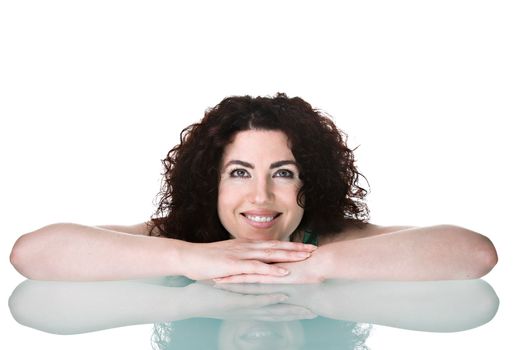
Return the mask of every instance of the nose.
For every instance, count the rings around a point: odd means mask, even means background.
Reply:
[[[254,181],[251,196],[251,202],[254,204],[265,204],[272,201],[273,197],[273,193],[271,181],[265,177],[260,177]]]

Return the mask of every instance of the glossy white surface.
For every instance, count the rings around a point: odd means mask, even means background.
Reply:
[[[197,348],[216,349],[246,349],[270,347],[292,349],[316,349],[321,344],[330,349],[347,348],[359,348],[368,341],[375,324],[405,330],[436,333],[466,332],[486,324],[494,318],[499,306],[499,299],[491,286],[482,280],[414,282],[361,282],[338,280],[326,281],[322,284],[291,285],[279,284],[234,284],[215,286],[211,284],[173,277],[144,281],[87,282],[61,282],[25,281],[16,288],[9,300],[10,311],[19,324],[56,335],[74,335],[139,324],[156,324],[152,336],[152,345],[156,349]],[[286,300],[280,299],[285,294]]]
[[[445,223],[467,227],[490,237],[498,249],[500,262],[486,278],[501,300],[498,312],[491,322],[472,330],[456,333],[427,333],[375,325],[366,343],[372,349],[498,349],[503,342],[518,348],[523,342],[521,325],[524,289],[520,280],[525,263],[523,249],[522,199],[525,195],[521,120],[524,114],[524,10],[521,2],[442,1],[434,4],[418,1],[407,1],[342,4],[336,1],[285,3],[269,0],[258,6],[239,1],[196,1],[189,5],[144,2],[92,1],[83,5],[66,1],[1,2],[0,6],[0,95],[2,176],[0,183],[2,222],[0,252],[2,257],[1,320],[4,331],[0,341],[1,349],[52,348],[56,350],[106,348],[149,349],[152,325],[146,324],[71,336],[56,336],[19,325],[10,315],[7,302],[14,288],[24,280],[8,263],[10,248],[19,235],[53,222],[76,222],[89,225],[110,224],[132,224],[146,220],[154,209],[151,203],[159,187],[160,160],[177,141],[181,128],[200,119],[204,110],[231,94],[273,94],[280,91],[299,96],[334,116],[337,125],[349,134],[349,146],[357,148],[358,166],[371,184],[370,203],[372,222],[381,225],[431,225]]]

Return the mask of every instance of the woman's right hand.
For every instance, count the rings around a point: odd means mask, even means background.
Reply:
[[[194,280],[203,280],[224,277],[241,274],[256,274],[278,276],[284,276],[289,272],[274,264],[278,262],[291,262],[300,261],[308,258],[311,252],[318,247],[301,243],[272,240],[266,241],[259,241],[243,239],[230,239],[223,241],[208,243],[186,243],[180,254],[180,261],[184,266],[183,271],[185,276]]]

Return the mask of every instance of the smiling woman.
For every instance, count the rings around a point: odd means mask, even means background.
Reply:
[[[281,232],[277,234],[280,240],[300,241],[306,228],[324,237],[339,232],[349,225],[360,227],[368,220],[368,209],[364,201],[367,191],[357,184],[361,175],[355,166],[353,151],[347,147],[344,134],[340,131],[329,117],[314,109],[306,102],[298,97],[289,98],[284,94],[277,94],[274,98],[244,96],[228,97],[209,110],[200,122],[189,126],[181,133],[180,143],[170,150],[164,160],[164,183],[159,208],[151,220],[162,236],[198,243],[204,243],[225,240],[237,235],[244,237],[246,233],[232,232],[225,224],[226,211],[233,205],[240,206],[237,213],[229,213],[241,222],[247,218],[243,213],[250,210],[260,221],[269,220],[265,212],[283,212],[276,220],[282,222],[273,232],[292,224],[289,209],[296,209],[303,214],[290,232]],[[274,238],[265,231],[256,232],[258,236],[266,240]],[[286,211],[277,210],[281,205]]]
[[[278,94],[274,97],[230,96],[208,111],[200,122],[189,126],[182,131],[179,144],[170,150],[164,160],[164,180],[158,208],[148,222],[132,226],[104,226],[92,227],[69,223],[53,224],[21,236],[13,248],[10,261],[22,274],[34,279],[91,280],[124,279],[169,275],[183,275],[196,280],[213,279],[218,282],[308,283],[332,279],[433,280],[478,278],[489,272],[497,261],[496,251],[488,238],[478,233],[452,225],[425,227],[398,226],[382,227],[369,223],[368,208],[364,201],[367,191],[358,184],[362,176],[356,168],[353,151],[347,147],[345,134],[337,128],[330,118],[300,98]]]
[[[280,131],[269,131],[247,130],[238,133],[234,138],[233,142],[225,148],[218,193],[218,214],[222,225],[233,237],[260,240],[275,240],[286,241],[299,225],[302,219],[304,210],[297,202],[297,196],[302,185],[297,164],[289,147],[286,135]]]

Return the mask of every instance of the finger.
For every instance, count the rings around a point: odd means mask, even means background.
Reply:
[[[269,307],[288,301],[288,296],[281,293],[262,295],[244,295],[231,293],[228,298],[223,299],[223,301],[219,310],[208,310],[212,313],[207,313],[205,317],[214,317],[218,315],[222,318],[229,318],[235,316],[235,314],[247,309],[257,309]]]
[[[262,249],[251,250],[247,251],[242,254],[242,258],[247,259],[254,259],[259,260],[263,262],[289,262],[305,260],[311,256],[311,253],[307,251],[279,250],[279,249],[266,248],[261,250]]]
[[[235,306],[238,308],[256,307],[257,308],[274,304],[285,302],[289,298],[286,294],[280,293],[272,293],[274,294],[258,295],[240,295],[236,296],[235,302]]]
[[[261,249],[279,249],[286,250],[307,251],[311,252],[318,248],[317,246],[309,244],[306,244],[298,242],[292,242],[273,240],[259,240],[255,241],[250,241],[254,248]]]
[[[288,283],[281,277],[277,277],[268,275],[252,274],[240,274],[238,275],[234,275],[220,278],[216,278],[213,280],[217,283]]]
[[[241,283],[237,284],[231,283],[226,284],[216,284],[212,287],[219,289],[228,291],[236,293],[258,295],[262,295],[272,293],[280,293],[287,294],[285,290],[289,290],[289,286],[266,284],[257,284]]]
[[[256,309],[246,310],[246,316],[248,316],[252,319],[268,321],[288,321],[304,319],[308,319],[317,317],[318,316],[306,307],[284,304],[273,304],[260,308]]]
[[[281,304],[277,304],[266,306],[266,307],[253,310],[253,315],[263,316],[267,315],[278,316],[285,316],[289,315],[296,316],[302,316],[315,314],[308,308],[303,306],[297,305],[292,305],[284,303],[279,303]]]
[[[268,264],[264,262],[257,260],[239,260],[236,264],[236,269],[229,275],[254,274],[277,276],[281,277],[289,274],[289,270],[276,264]]]

